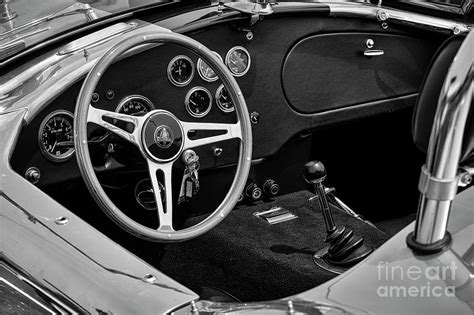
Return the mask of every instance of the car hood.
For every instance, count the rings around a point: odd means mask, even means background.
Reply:
[[[32,46],[86,24],[103,19],[111,15],[124,13],[138,7],[151,6],[169,3],[174,1],[154,0],[83,0],[79,1],[69,0],[44,0],[40,1],[22,0],[0,0],[0,60],[4,60]]]

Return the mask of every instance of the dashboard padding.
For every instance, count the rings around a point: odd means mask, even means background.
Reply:
[[[418,38],[401,35],[374,33],[350,33],[319,34],[303,38],[295,44],[289,52],[283,65],[282,80],[285,95],[289,104],[298,112],[309,114],[410,94],[417,92],[433,51],[432,42]],[[366,42],[370,38],[375,43],[372,50],[383,50],[384,54],[380,56],[370,57],[364,56],[364,51],[368,49]]]

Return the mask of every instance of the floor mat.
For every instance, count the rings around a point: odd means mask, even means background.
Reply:
[[[242,206],[233,210],[223,222],[206,234],[193,240],[181,243],[168,245],[160,269],[168,275],[197,292],[201,286],[211,286],[220,288],[232,294],[243,301],[255,301],[281,298],[307,290],[330,279],[335,275],[316,266],[311,258],[314,252],[324,247],[325,227],[321,213],[316,203],[310,205],[307,199],[313,195],[306,191],[303,191],[279,197],[275,201],[258,204],[254,206]],[[359,220],[337,210],[332,210],[336,224],[343,224],[353,228],[357,234],[364,237],[368,245],[378,247],[388,239],[388,235]],[[281,206],[298,215],[298,219],[271,225],[255,217],[252,213],[269,209],[274,206]],[[196,223],[204,218],[193,218],[191,224]]]

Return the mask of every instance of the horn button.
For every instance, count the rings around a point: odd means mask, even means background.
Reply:
[[[170,161],[177,157],[181,152],[184,144],[183,139],[183,129],[177,118],[172,114],[165,112],[160,112],[150,116],[144,126],[142,133],[142,138],[144,150],[150,157],[159,162],[165,162]]]

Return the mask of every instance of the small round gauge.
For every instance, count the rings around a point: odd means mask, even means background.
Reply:
[[[240,46],[235,46],[229,50],[226,56],[225,61],[227,66],[231,72],[234,76],[238,77],[242,76],[247,73],[249,69],[251,64],[251,60],[249,52],[244,47]]]
[[[217,81],[218,77],[212,68],[206,64],[203,60],[199,58],[197,62],[197,66],[198,72],[201,78],[206,81],[208,82],[212,82]],[[222,58],[217,52],[213,51],[213,52],[221,61],[222,63]]]
[[[188,57],[184,55],[180,55],[173,58],[168,65],[167,71],[168,77],[171,83],[179,87],[186,86],[192,79],[194,75],[194,64],[192,60]]]
[[[234,106],[231,99],[226,90],[223,84],[222,84],[217,88],[215,97],[217,105],[219,109],[226,113],[233,112],[234,110]]]
[[[41,151],[45,157],[54,162],[60,162],[68,159],[74,154],[73,127],[73,116],[69,111],[59,110],[51,113],[43,120],[39,128],[38,137],[39,144]]]
[[[209,91],[202,87],[193,87],[187,94],[185,98],[185,105],[186,109],[191,116],[199,118],[203,117],[208,114],[211,109],[212,103],[212,97]]]
[[[116,112],[136,116],[142,116],[151,111],[155,109],[155,107],[151,101],[147,98],[143,96],[139,95],[130,95],[123,99],[116,108]]]

